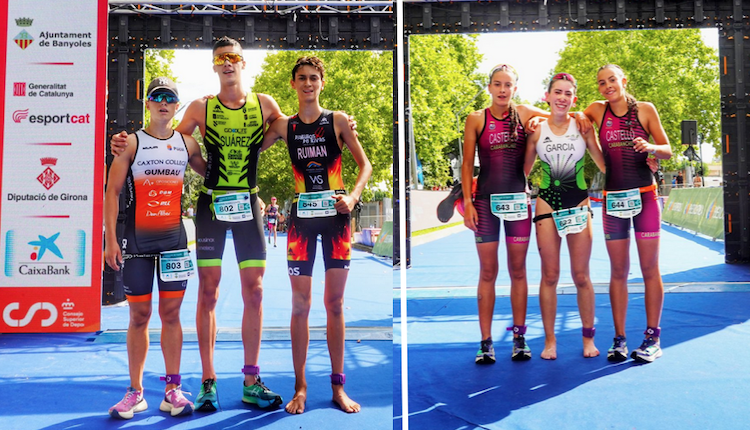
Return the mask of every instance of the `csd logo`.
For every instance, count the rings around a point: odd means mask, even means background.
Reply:
[[[23,318],[19,320],[11,317],[11,312],[19,310],[20,306],[19,302],[11,302],[3,309],[3,321],[10,327],[23,327],[29,324],[34,317],[37,311],[42,310],[49,312],[49,317],[41,320],[42,327],[49,327],[56,321],[58,314],[56,307],[52,304],[48,302],[39,302],[32,304]]]

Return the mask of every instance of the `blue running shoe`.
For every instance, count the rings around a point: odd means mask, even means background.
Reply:
[[[613,362],[622,362],[627,360],[628,356],[628,349],[626,344],[626,340],[625,336],[616,336],[613,340],[613,345],[609,348],[607,356],[607,360]]]
[[[200,391],[195,401],[195,406],[197,411],[212,412],[218,410],[218,398],[216,385],[216,381],[213,379],[207,379],[202,383]]]
[[[268,409],[276,407],[282,404],[282,397],[269,389],[261,382],[261,378],[257,375],[256,383],[250,386],[245,386],[243,383],[243,393],[242,402],[247,403],[256,404],[259,408]]]
[[[492,340],[490,337],[489,339],[481,341],[480,348],[477,352],[475,360],[475,363],[480,364],[492,364],[496,362],[494,349]]]
[[[640,347],[634,350],[631,354],[631,358],[642,363],[651,363],[662,355],[659,338],[654,338],[650,336],[645,338]]]
[[[530,349],[526,343],[523,335],[519,335],[513,338],[513,347],[511,360],[515,361],[525,361],[531,359],[531,353]]]

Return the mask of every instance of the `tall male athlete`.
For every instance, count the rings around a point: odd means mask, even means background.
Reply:
[[[198,339],[202,365],[202,385],[195,403],[198,410],[214,411],[218,408],[214,354],[215,340],[217,327],[215,309],[218,299],[222,259],[227,229],[233,232],[235,252],[239,266],[243,303],[242,336],[244,351],[244,381],[242,401],[255,404],[262,408],[270,408],[282,404],[281,396],[271,391],[261,382],[258,365],[262,327],[262,280],[265,270],[266,251],[256,182],[258,157],[263,139],[264,126],[271,123],[283,114],[273,97],[246,92],[243,88],[241,74],[246,65],[239,42],[228,37],[222,37],[215,42],[213,49],[213,70],[219,77],[220,91],[215,97],[196,100],[190,104],[176,130],[181,133],[190,135],[198,126],[207,150],[207,171],[197,206],[196,225],[197,259],[199,279],[199,291],[196,320]],[[113,136],[112,145],[121,148],[126,132]]]

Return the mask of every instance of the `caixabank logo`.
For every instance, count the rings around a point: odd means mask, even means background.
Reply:
[[[83,276],[85,272],[86,236],[84,230],[58,231],[34,231],[34,229],[27,229],[23,230],[10,230],[6,232],[5,239],[6,260],[4,266],[5,277],[30,276],[39,276],[47,278]]]

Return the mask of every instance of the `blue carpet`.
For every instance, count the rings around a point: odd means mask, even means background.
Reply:
[[[597,345],[603,356],[584,360],[581,351],[580,322],[574,295],[560,295],[558,301],[558,360],[546,362],[537,356],[545,344],[537,299],[530,299],[527,337],[533,356],[532,361],[517,363],[510,360],[510,335],[505,329],[512,319],[508,299],[498,299],[493,326],[497,364],[478,366],[473,359],[479,341],[475,298],[408,300],[409,322],[409,426],[418,429],[569,429],[592,428],[600,429],[679,428],[683,429],[746,428],[745,418],[750,411],[746,398],[750,377],[744,357],[748,354],[747,340],[750,335],[750,293],[675,293],[666,295],[662,324],[663,357],[648,365],[637,365],[631,360],[621,364],[611,364],[605,358],[613,333],[608,295],[597,295]],[[631,295],[627,332],[631,350],[639,345],[646,322],[642,295]],[[395,382],[402,370],[397,365],[394,369],[394,429],[401,426],[401,389]],[[394,301],[396,332],[401,321]],[[402,344],[394,343],[394,356],[399,357]]]
[[[392,348],[390,342],[346,342],[347,393],[364,407],[359,414],[347,414],[337,409],[330,400],[330,365],[325,342],[311,342],[307,365],[307,376],[309,388],[306,413],[300,415],[290,415],[281,408],[273,411],[265,411],[241,403],[242,368],[242,346],[240,342],[217,342],[215,355],[221,410],[214,413],[197,412],[188,417],[172,417],[158,410],[163,394],[164,383],[158,380],[163,373],[164,366],[159,344],[152,344],[147,358],[144,385],[148,409],[128,421],[110,419],[107,409],[121,399],[129,383],[125,344],[100,344],[91,342],[91,335],[77,334],[45,334],[23,335],[0,335],[0,352],[3,358],[0,385],[9,393],[0,412],[0,428],[5,430],[60,429],[110,429],[145,426],[158,429],[176,428],[185,429],[209,428],[213,429],[274,427],[279,429],[322,428],[375,430],[390,427],[392,418]],[[264,342],[261,352],[261,365],[265,383],[287,401],[294,394],[294,380],[289,342]],[[187,397],[193,400],[200,388],[200,365],[197,343],[184,344],[182,362],[183,390],[191,392]]]
[[[0,430],[73,429],[98,429],[140,427],[163,429],[214,429],[271,427],[275,429],[353,429],[376,430],[390,427],[392,422],[392,379],[393,363],[391,335],[392,319],[392,262],[352,249],[352,259],[345,297],[344,313],[349,337],[377,329],[383,340],[346,341],[347,394],[363,406],[359,414],[345,414],[330,401],[330,362],[325,341],[319,340],[322,330],[313,330],[307,362],[308,396],[306,412],[301,415],[288,415],[283,408],[268,412],[243,404],[241,400],[243,353],[241,342],[237,341],[242,310],[238,269],[230,237],[227,241],[217,314],[220,337],[216,345],[215,358],[221,410],[212,414],[196,413],[188,417],[174,418],[158,410],[165,383],[158,380],[165,370],[157,334],[161,326],[157,311],[158,295],[154,294],[154,310],[149,327],[154,335],[145,366],[144,387],[149,408],[128,421],[110,419],[107,410],[122,398],[129,383],[127,356],[122,330],[127,328],[129,308],[124,304],[102,308],[102,334],[0,334],[0,384],[9,395],[0,410]],[[264,382],[287,401],[294,395],[294,378],[288,330],[291,313],[291,294],[286,261],[286,235],[280,235],[277,248],[269,247],[264,287],[264,327],[273,340],[263,340],[259,361]],[[189,282],[181,313],[186,342],[183,347],[181,366],[183,388],[192,401],[200,389],[201,367],[197,343],[188,341],[194,337],[198,282],[195,277]],[[323,262],[318,249],[313,278],[313,301],[310,317],[310,327],[325,327]]]
[[[548,361],[538,358],[545,342],[537,297],[532,294],[542,279],[536,241],[533,233],[526,265],[531,296],[528,303],[527,337],[533,356],[532,361],[517,363],[510,361],[511,335],[504,329],[513,323],[507,293],[510,282],[505,264],[505,248],[502,241],[499,252],[500,272],[496,283],[498,293],[493,322],[493,337],[498,361],[495,365],[479,366],[473,362],[479,343],[476,292],[479,264],[472,232],[466,230],[412,248],[411,267],[407,271],[409,426],[414,429],[628,429],[665,428],[669,429],[748,428],[744,418],[750,414],[746,388],[750,386],[750,373],[743,357],[748,355],[747,339],[750,334],[750,266],[724,263],[724,244],[663,223],[660,253],[660,268],[667,292],[662,319],[664,356],[650,365],[637,365],[631,361],[611,365],[605,358],[614,332],[608,294],[596,294],[597,346],[603,356],[586,360],[582,356],[580,325],[574,287],[561,287],[571,282],[567,247],[562,248],[557,320],[558,360]],[[631,240],[629,282],[631,292],[627,328],[630,350],[639,346],[645,326],[642,280],[635,241]],[[606,292],[609,279],[609,261],[602,233],[601,204],[594,204],[594,240],[590,266],[592,280],[598,292]],[[402,350],[399,271],[394,278],[394,429],[402,428],[400,355]]]

